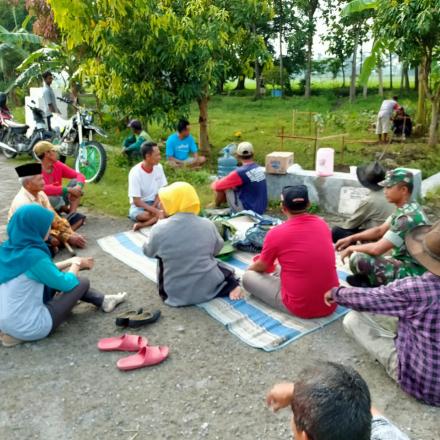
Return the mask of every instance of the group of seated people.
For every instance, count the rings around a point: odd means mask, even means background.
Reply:
[[[232,269],[215,258],[225,244],[213,222],[200,216],[200,201],[195,189],[185,181],[168,184],[162,165],[160,150],[156,142],[143,141],[140,149],[142,160],[129,171],[130,216],[136,229],[153,225],[143,252],[158,261],[158,293],[165,303],[176,307],[201,303],[217,297],[228,297],[233,301],[244,298],[244,290],[279,311],[307,319],[324,317],[333,313],[338,304],[353,309],[344,318],[344,327],[351,336],[385,367],[386,371],[409,394],[431,405],[440,405],[440,325],[440,222],[430,227],[422,207],[411,199],[414,183],[413,174],[402,167],[386,172],[377,162],[358,168],[359,182],[370,190],[370,194],[350,220],[341,227],[330,228],[322,218],[308,212],[310,204],[307,186],[301,185],[284,187],[281,196],[281,209],[288,220],[267,232],[261,253],[247,269],[241,284]],[[77,191],[82,194],[84,179],[56,160],[56,151],[46,141],[35,146],[41,163],[16,168],[23,186],[11,207],[7,241],[0,246],[0,262],[2,269],[0,276],[0,328],[3,332],[3,345],[12,345],[23,340],[41,339],[53,331],[79,299],[90,302],[108,312],[126,298],[124,294],[105,296],[91,289],[88,282],[77,277],[79,269],[90,269],[94,263],[89,259],[73,259],[53,265],[44,242],[50,237],[81,246],[86,242],[60,214],[63,206],[65,212],[72,214],[78,205]],[[267,190],[264,172],[253,160],[254,151],[251,143],[243,142],[236,149],[241,165],[229,175],[214,182],[212,188],[217,205],[226,202],[233,212],[248,210],[263,214],[267,207]],[[349,287],[340,286],[336,265],[335,247],[344,261],[347,257],[353,274],[347,278]],[[62,177],[77,179],[66,187],[62,186]],[[170,145],[177,151],[180,130]],[[74,292],[74,295],[59,295],[55,292]],[[27,318],[17,319],[19,313]]]

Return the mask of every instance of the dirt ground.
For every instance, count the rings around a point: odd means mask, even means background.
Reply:
[[[169,345],[170,357],[161,365],[127,373],[117,371],[116,362],[124,353],[100,353],[95,345],[100,338],[124,333],[114,325],[115,314],[105,314],[87,305],[79,305],[68,322],[62,325],[53,336],[41,341],[7,349],[0,346],[0,439],[8,440],[21,439],[127,439],[215,439],[228,440],[238,438],[244,440],[289,439],[289,410],[274,415],[264,405],[265,392],[277,381],[292,381],[301,369],[315,362],[330,360],[355,367],[368,382],[375,405],[414,439],[435,440],[440,439],[440,409],[420,404],[400,390],[377,364],[345,334],[340,321],[302,339],[275,353],[266,353],[246,346],[205,313],[194,307],[175,309],[163,306],[156,292],[155,285],[136,272],[100,250],[94,239],[130,228],[130,221],[89,214],[88,223],[83,231],[89,238],[89,247],[80,254],[95,256],[97,266],[89,275],[93,286],[106,294],[126,290],[129,294],[128,300],[117,312],[140,307],[162,310],[160,322],[135,332],[146,337],[153,344]],[[4,236],[7,208],[18,187],[12,166],[0,158],[0,236]]]

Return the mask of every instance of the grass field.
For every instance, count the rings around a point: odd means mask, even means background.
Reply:
[[[307,100],[300,96],[295,96],[283,99],[269,97],[256,101],[252,100],[252,90],[241,92],[244,96],[215,96],[211,98],[209,109],[209,133],[212,149],[208,163],[204,170],[196,171],[175,171],[166,167],[166,171],[169,181],[186,180],[196,186],[204,206],[211,201],[211,192],[209,188],[209,176],[215,172],[220,149],[229,143],[244,140],[252,142],[256,150],[256,160],[263,164],[267,153],[281,150],[294,152],[296,162],[306,169],[312,169],[314,161],[314,146],[312,140],[286,140],[282,148],[278,134],[283,126],[286,133],[291,133],[293,109],[299,112],[317,112],[318,116],[321,136],[347,133],[344,156],[341,155],[341,143],[340,139],[323,141],[318,145],[333,147],[337,152],[335,161],[337,169],[360,164],[373,159],[383,151],[383,146],[361,144],[355,140],[372,140],[376,138],[371,127],[382,99],[376,93],[365,99],[360,97],[351,105],[345,96],[339,96],[339,88],[331,88],[324,84],[311,99]],[[128,130],[120,132],[109,128],[109,139],[104,141],[114,147],[108,150],[109,158],[108,167],[104,177],[99,184],[87,186],[84,204],[99,211],[118,216],[126,216],[128,207],[127,188],[127,177],[130,167],[128,163],[122,160],[118,152],[123,138],[128,134]],[[439,149],[429,150],[423,142],[413,143],[408,142],[403,144],[397,143],[388,147],[386,157],[390,166],[403,165],[422,169],[424,178],[440,170],[440,160]],[[296,134],[309,135],[315,131],[314,123],[310,126],[309,114],[296,116]],[[416,105],[416,94],[411,94],[404,97],[400,101],[410,115],[414,116]],[[171,133],[153,124],[148,130],[154,139],[164,139]],[[191,109],[190,121],[197,121],[198,117],[197,109],[195,105]],[[198,126],[193,122],[193,133],[198,139]]]

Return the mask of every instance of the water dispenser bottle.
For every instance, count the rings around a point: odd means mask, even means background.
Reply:
[[[238,164],[237,159],[232,155],[236,148],[235,144],[230,144],[221,150],[224,154],[218,161],[218,169],[217,174],[220,179],[236,169]]]

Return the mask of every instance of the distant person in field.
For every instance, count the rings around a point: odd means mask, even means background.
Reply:
[[[268,406],[275,411],[285,408],[290,407],[292,411],[291,427],[295,440],[409,440],[408,436],[401,431],[375,409],[371,407],[371,396],[367,384],[357,371],[349,367],[334,363],[324,362],[319,365],[303,369],[295,383],[278,383],[269,392],[266,399]]]
[[[160,205],[158,194],[159,189],[167,185],[167,180],[162,166],[160,163],[161,156],[159,148],[155,142],[143,142],[141,149],[141,155],[143,160],[132,168],[129,173],[128,182],[128,194],[130,202],[129,218],[135,222],[133,230],[137,230],[144,227],[153,225],[160,219],[164,218],[164,213]]]
[[[42,167],[42,173],[44,181],[44,191],[49,198],[52,206],[57,212],[76,213],[84,190],[85,180],[85,176],[58,160],[58,150],[53,144],[47,141],[40,141],[34,146],[33,151],[36,157],[40,160]],[[67,185],[63,185],[63,179],[71,179]]]
[[[217,207],[227,202],[232,212],[234,213],[245,210],[251,210],[259,214],[263,214],[266,210],[268,201],[265,171],[254,161],[254,150],[252,144],[248,142],[241,142],[237,148],[236,154],[238,159],[242,165],[228,175],[214,182],[211,186],[216,195],[215,202]]]
[[[141,157],[141,147],[144,142],[151,142],[152,140],[151,136],[143,129],[140,121],[136,119],[129,121],[128,127],[131,128],[132,134],[124,140],[123,145],[122,153],[130,158]]]
[[[282,224],[271,229],[265,237],[261,254],[243,275],[243,288],[248,292],[275,309],[290,314],[307,319],[323,317],[332,314],[336,308],[329,309],[324,302],[324,295],[328,289],[339,285],[336,269],[335,253],[331,238],[331,232],[329,227],[323,219],[307,212],[310,204],[306,185],[286,186],[282,192],[282,203],[283,211],[288,220]],[[280,274],[276,269],[277,262],[281,268]]]
[[[388,134],[391,128],[391,120],[393,113],[399,109],[398,98],[399,97],[395,96],[391,99],[387,99],[383,101],[381,106],[377,117],[376,128],[376,133],[378,137],[379,142],[384,142],[385,144],[388,140]]]
[[[393,118],[393,125],[392,129],[394,134],[398,136],[410,137],[412,133],[412,121],[409,115],[405,111],[403,107],[400,107]]]
[[[177,125],[177,132],[169,136],[166,142],[166,158],[169,164],[174,167],[198,167],[206,162],[206,157],[198,155],[198,147],[193,137],[190,133],[191,129],[190,123],[185,119],[181,119]]]
[[[333,243],[336,243],[341,239],[368,229],[382,225],[394,212],[395,206],[388,202],[385,196],[383,187],[378,184],[385,179],[386,170],[377,162],[358,167],[356,171],[359,182],[366,188],[371,190],[367,197],[359,206],[350,218],[345,221],[342,227],[337,226],[333,227],[332,232]]]

